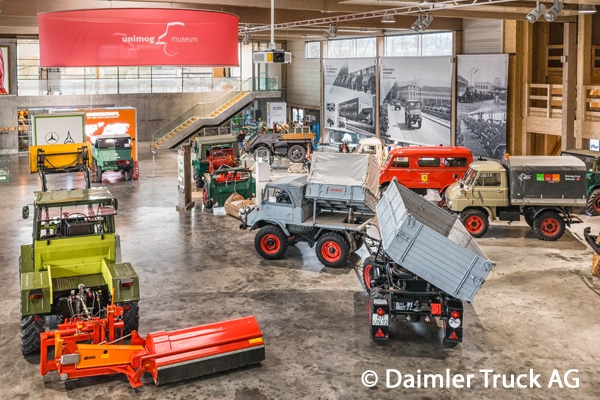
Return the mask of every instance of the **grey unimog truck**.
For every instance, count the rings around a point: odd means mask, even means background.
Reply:
[[[309,175],[290,175],[266,184],[259,207],[244,217],[243,228],[259,229],[255,237],[254,244],[258,253],[266,259],[274,260],[284,258],[289,245],[304,242],[316,249],[316,254],[321,263],[329,267],[339,267],[345,264],[348,256],[363,245],[366,227],[373,217],[379,194],[378,178],[379,172],[378,164],[373,155],[361,154],[326,153],[314,153]]]
[[[415,322],[434,323],[439,320],[443,328],[443,347],[453,347],[462,342],[464,321],[463,301],[471,302],[494,265],[479,247],[456,216],[438,207],[400,184],[394,179],[383,193],[376,209],[377,220],[373,225],[377,230],[369,230],[365,243],[370,255],[363,263],[363,282],[370,296],[369,302],[371,335],[372,339],[377,341],[389,339],[392,320],[411,323]]]

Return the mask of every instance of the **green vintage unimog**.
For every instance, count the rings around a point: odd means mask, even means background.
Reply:
[[[580,149],[570,149],[565,151],[561,151],[561,155],[568,155],[576,157],[585,162],[586,166],[586,187],[587,197],[586,210],[590,215],[595,216],[600,215],[600,168],[599,164],[600,156],[600,152],[592,150]]]
[[[102,175],[104,171],[120,171],[124,176],[126,180],[132,180],[134,177],[134,168],[135,164],[133,159],[132,150],[131,136],[127,134],[112,134],[108,135],[92,136],[91,141],[93,161],[91,170],[92,174],[92,182],[102,183]]]
[[[218,136],[197,137],[192,141],[191,146],[195,153],[195,158],[192,162],[193,172],[193,177],[197,188],[203,188],[205,183],[203,178],[205,174],[211,174],[217,169],[224,167],[238,167],[240,163],[239,159],[240,155],[236,138],[230,135],[216,135]]]
[[[29,354],[40,350],[40,333],[47,329],[54,329],[67,318],[78,317],[84,319],[103,315],[111,301],[123,307],[124,336],[139,327],[139,279],[130,262],[121,262],[120,240],[115,231],[115,216],[117,212],[117,201],[106,188],[97,187],[88,189],[82,189],[36,192],[33,207],[33,244],[22,245],[19,264],[21,292],[21,349],[23,354]],[[29,205],[23,208],[23,218],[29,217]]]

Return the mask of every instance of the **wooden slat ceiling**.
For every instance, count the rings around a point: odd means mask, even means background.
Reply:
[[[330,22],[322,23],[324,18],[329,19],[363,13],[392,9],[407,9],[394,16],[396,23],[381,23],[381,16],[338,22],[338,37],[349,36],[368,36],[386,33],[394,33],[408,30],[417,17],[416,8],[422,0],[299,0],[275,0],[274,24],[282,24],[305,20],[304,26],[274,30],[276,41],[295,39],[319,40]],[[241,31],[245,27],[271,26],[271,0],[229,0],[226,5],[217,4],[215,0],[194,0],[165,2],[157,0],[129,1],[107,0],[0,0],[0,37],[24,37],[37,35],[37,13],[81,9],[106,8],[178,8],[211,10],[231,13],[239,16]],[[431,13],[435,18],[429,30],[460,30],[463,18],[524,20],[526,15],[535,7],[535,0],[508,1],[492,5],[493,0],[456,0],[455,4],[462,6],[453,9],[452,4],[443,9],[433,9]],[[566,7],[559,16],[558,22],[575,22],[578,4],[591,4],[600,5],[600,0],[562,0]],[[251,33],[253,39],[267,40],[270,34],[269,29]],[[548,9],[552,6],[552,0],[544,2]],[[478,1],[483,3],[464,7],[474,1]],[[542,19],[539,23],[547,23]]]

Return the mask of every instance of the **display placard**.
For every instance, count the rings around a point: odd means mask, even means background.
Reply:
[[[58,113],[56,114],[32,115],[33,134],[32,135],[33,145],[37,146],[59,144],[82,143],[86,143],[85,130],[85,113],[74,113],[62,114]]]

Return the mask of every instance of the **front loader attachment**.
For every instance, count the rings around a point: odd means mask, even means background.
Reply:
[[[156,385],[160,385],[195,378],[244,366],[259,363],[265,359],[264,341],[258,323],[252,316],[168,332],[163,331],[151,333],[144,339],[135,330],[131,333],[130,344],[126,345],[110,340],[122,333],[123,323],[115,318],[123,313],[119,306],[111,306],[107,318],[95,318],[91,320],[69,320],[55,331],[41,333],[40,372],[43,377],[50,371],[57,371],[61,380],[122,373],[127,376],[131,386],[135,388],[142,385],[141,378],[146,372],[151,374]],[[53,359],[47,360],[50,347],[54,347]]]

